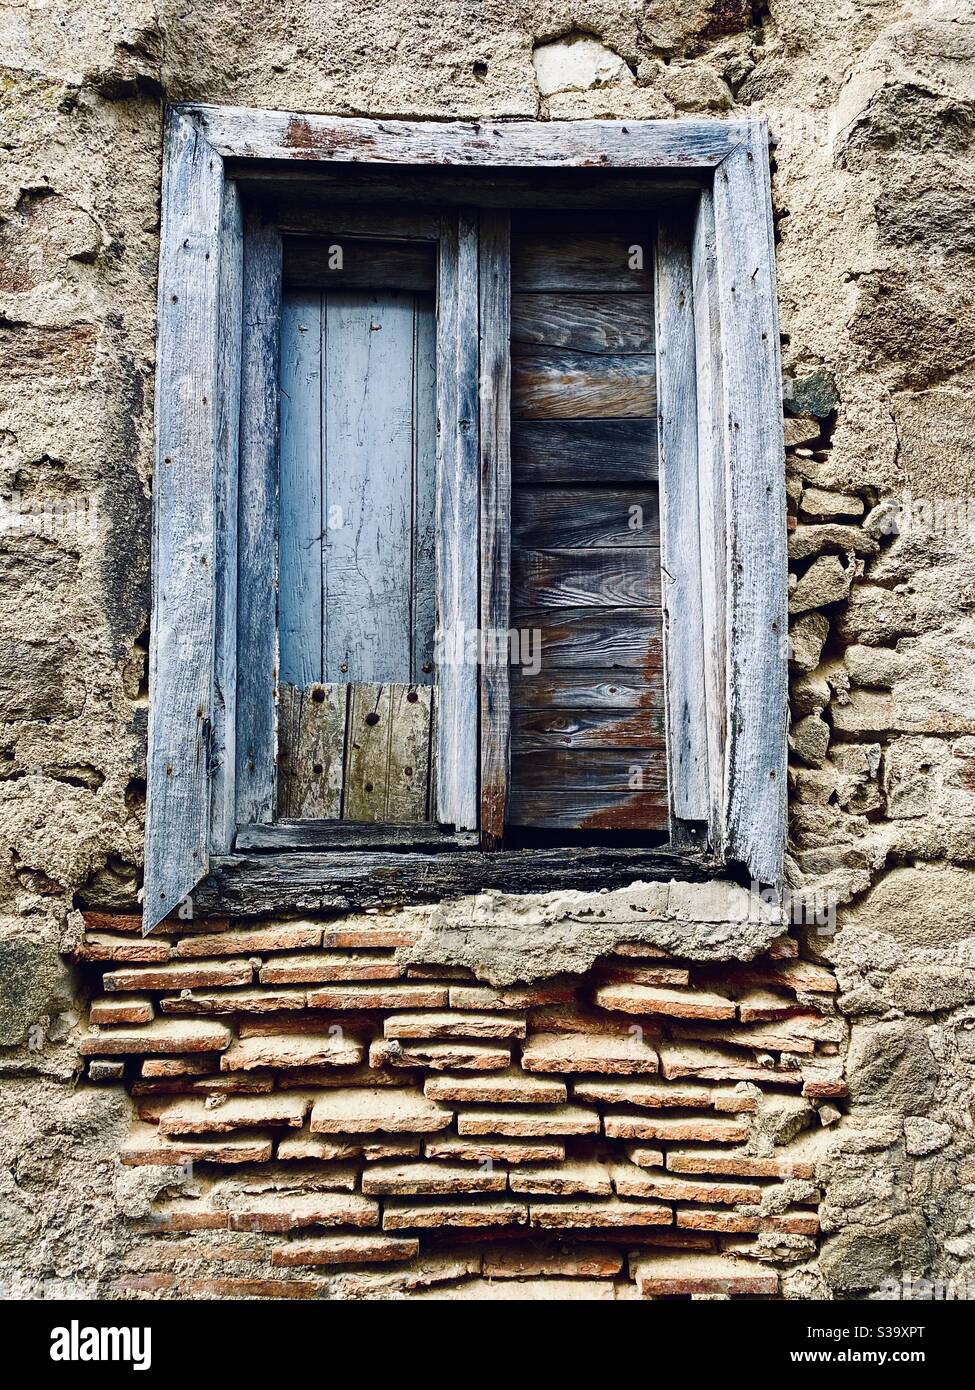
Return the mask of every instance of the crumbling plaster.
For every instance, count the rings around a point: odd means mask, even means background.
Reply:
[[[112,1162],[127,1105],[121,1093],[72,1088],[84,983],[60,959],[73,906],[133,907],[141,858],[152,382],[162,100],[186,99],[396,117],[651,117],[690,113],[767,115],[775,141],[773,170],[795,568],[792,886],[799,902],[828,890],[839,904],[838,931],[804,933],[806,953],[835,965],[851,1030],[849,1113],[837,1128],[826,1206],[830,1231],[818,1269],[792,1282],[797,1296],[874,1292],[889,1272],[975,1279],[971,1113],[975,1060],[975,591],[972,418],[975,235],[968,203],[975,170],[975,18],[967,3],[826,0],[588,3],[455,0],[433,12],[363,0],[300,0],[283,7],[139,0],[0,4],[0,98],[6,159],[0,190],[0,496],[26,513],[0,537],[5,583],[0,598],[0,769],[0,1041],[4,1046],[0,1109],[9,1143],[0,1257],[13,1281],[93,1278],[124,1256]],[[431,928],[430,948],[508,979],[521,948],[515,924],[536,905],[496,904],[488,952],[450,908]],[[544,95],[536,78],[539,52],[580,38],[605,47],[613,80],[559,82],[557,54],[549,53]],[[605,918],[567,934],[556,921],[526,949],[525,972],[553,942],[573,954],[557,968],[586,968]],[[29,518],[38,507],[95,505],[89,522],[49,535]],[[694,955],[692,933],[654,920],[652,940]],[[891,505],[907,498],[920,508],[907,529],[890,530]],[[726,941],[729,955],[760,948],[740,935]]]

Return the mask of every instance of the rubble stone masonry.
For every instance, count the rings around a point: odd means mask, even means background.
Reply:
[[[0,1282],[22,1296],[373,1298],[896,1297],[908,1280],[931,1279],[968,1297],[975,1286],[975,560],[975,217],[975,14],[962,0],[835,0],[446,3],[434,14],[391,0],[298,0],[286,7],[152,0],[62,0],[58,5],[0,4],[0,110],[5,158],[0,184],[0,813]],[[479,898],[358,916],[184,921],[144,941],[137,920],[143,830],[152,393],[162,104],[187,99],[392,118],[766,116],[771,124],[790,512],[792,689],[790,897],[784,915],[733,884],[638,884],[614,892]]]

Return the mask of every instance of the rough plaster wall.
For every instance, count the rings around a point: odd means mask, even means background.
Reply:
[[[841,902],[837,935],[810,933],[808,949],[837,964],[851,1026],[851,1115],[843,1122],[826,1205],[833,1228],[820,1268],[836,1291],[870,1292],[888,1272],[975,1278],[970,1098],[975,1060],[975,738],[972,524],[973,228],[969,192],[975,167],[975,23],[968,4],[713,0],[709,3],[450,3],[429,14],[366,0],[264,7],[239,3],[0,3],[4,169],[0,191],[0,492],[8,508],[94,507],[94,518],[51,534],[22,515],[0,538],[6,581],[0,594],[3,797],[0,801],[0,1042],[4,1047],[0,1118],[14,1155],[4,1163],[0,1257],[10,1282],[94,1277],[121,1252],[118,1210],[139,1199],[116,1187],[114,1158],[127,1104],[118,1091],[72,1088],[82,998],[58,951],[71,905],[132,906],[140,859],[154,295],[161,97],[388,116],[648,117],[690,113],[768,115],[777,140],[774,177],[784,353],[792,415],[789,473],[797,580],[793,881],[799,891],[829,888]],[[883,503],[911,494],[918,521],[893,535]],[[969,503],[960,520],[944,525],[945,498]]]

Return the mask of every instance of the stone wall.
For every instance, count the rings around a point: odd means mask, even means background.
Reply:
[[[104,1291],[140,1265],[149,1179],[118,1161],[138,1118],[129,1085],[91,1081],[80,1047],[99,967],[79,959],[80,910],[127,914],[137,908],[144,797],[149,487],[162,100],[192,99],[393,117],[767,115],[772,128],[794,573],[791,885],[795,918],[830,904],[827,920],[791,933],[803,959],[836,972],[849,1101],[821,1100],[815,1122],[831,1140],[820,1164],[822,1247],[777,1264],[787,1297],[887,1296],[906,1279],[975,1282],[974,1165],[971,1104],[975,1047],[975,563],[971,560],[975,230],[969,200],[975,166],[975,24],[968,4],[817,1],[775,3],[449,3],[428,16],[409,6],[298,0],[288,7],[65,0],[57,6],[0,6],[5,164],[0,195],[0,496],[3,500],[0,695],[3,783],[0,811],[0,1116],[13,1153],[1,1176],[0,1264],[11,1289]],[[730,936],[710,991],[735,1000],[734,965],[770,947]],[[570,941],[570,959],[554,958],[591,1008],[597,949]],[[477,960],[452,962],[490,981],[493,949],[477,946]],[[656,944],[694,971],[701,953],[672,939]],[[534,905],[502,904],[510,939]]]

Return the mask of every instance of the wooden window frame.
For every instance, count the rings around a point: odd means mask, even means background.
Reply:
[[[704,877],[734,865],[760,884],[781,885],[785,838],[787,699],[787,572],[780,364],[766,127],[760,121],[437,122],[380,121],[185,104],[166,112],[156,395],[157,459],[153,491],[153,578],[144,927],[148,931],[190,896],[199,911],[252,912],[343,908],[422,900],[491,887],[520,891],[618,884],[642,877]],[[438,758],[438,812],[462,829],[479,823],[480,848],[466,849],[463,835],[436,852],[418,841],[397,854],[382,846],[322,851],[313,831],[282,853],[272,825],[240,841],[240,805],[251,805],[257,825],[268,820],[268,764],[235,745],[236,699],[257,666],[248,659],[238,671],[238,625],[268,660],[267,582],[272,588],[275,538],[261,522],[276,466],[274,292],[280,293],[280,235],[274,226],[249,225],[246,245],[237,179],[250,168],[283,183],[313,176],[320,193],[352,164],[357,178],[384,180],[395,198],[408,175],[434,170],[449,178],[459,207],[468,182],[481,225],[475,237],[462,212],[440,231],[440,274],[477,255],[477,296],[451,296],[438,341],[438,361],[459,363],[457,372],[439,371],[438,516],[469,519],[468,545],[439,581],[451,615],[483,629],[507,628],[510,476],[508,319],[509,209],[517,200],[531,206],[539,178],[561,179],[578,205],[598,205],[606,172],[656,216],[656,313],[667,746],[672,840],[668,849],[503,850],[509,728],[507,667],[501,657],[465,671],[463,692],[448,702],[443,745],[480,750],[479,805],[471,806],[445,758]],[[255,709],[254,745],[273,749],[273,690],[262,690]],[[250,592],[238,592],[238,572],[260,577]],[[472,177],[494,170],[499,192]]]

